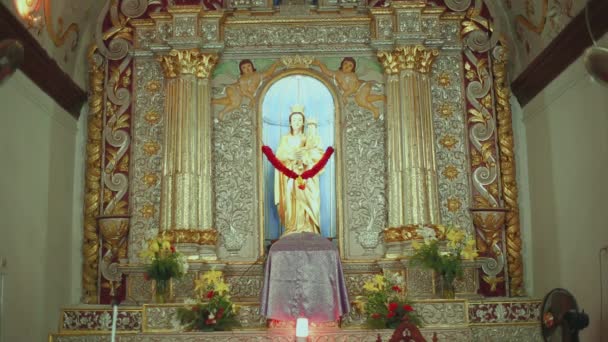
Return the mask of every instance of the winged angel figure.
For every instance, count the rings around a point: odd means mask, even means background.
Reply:
[[[353,96],[357,105],[371,111],[375,119],[380,118],[380,109],[372,104],[379,101],[385,102],[386,97],[382,94],[376,94],[372,93],[372,88],[375,83],[383,83],[382,76],[383,75],[369,71],[359,77],[355,72],[357,67],[355,59],[351,57],[346,57],[342,59],[339,69],[335,71],[329,70],[320,60],[315,60],[312,64],[319,67],[322,73],[332,78],[341,92],[343,105],[346,105],[349,97]]]
[[[245,104],[251,103],[254,99],[258,90],[264,81],[272,75],[281,62],[276,62],[269,67],[265,72],[258,72],[253,63],[250,59],[243,59],[239,64],[239,70],[240,74],[238,79],[235,79],[231,76],[224,73],[213,79],[213,87],[225,87],[225,91],[222,97],[212,99],[212,104],[223,106],[223,108],[218,115],[218,119],[221,120],[225,114],[231,112]]]

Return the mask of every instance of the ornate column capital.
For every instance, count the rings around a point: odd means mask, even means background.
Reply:
[[[436,58],[439,54],[438,49],[428,49],[421,45],[410,45],[395,48],[393,51],[382,51],[378,52],[377,57],[384,67],[385,73],[389,75],[398,73],[404,70],[412,70],[424,74],[429,73]]]
[[[175,78],[182,75],[190,74],[194,75],[198,78],[208,78],[210,75],[219,58],[217,54],[211,53],[204,53],[197,49],[179,50],[173,49],[166,55],[157,56],[157,61],[160,63],[166,78]]]

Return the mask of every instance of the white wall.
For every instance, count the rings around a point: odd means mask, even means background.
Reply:
[[[580,58],[565,71],[524,108],[524,122],[527,145],[529,197],[530,203],[533,286],[532,295],[541,298],[552,288],[561,287],[568,289],[577,297],[578,303],[590,316],[591,324],[581,335],[581,341],[600,341],[600,329],[603,329],[603,340],[608,342],[608,324],[600,325],[600,288],[599,249],[608,244],[608,88],[592,82],[586,73]],[[604,308],[604,315],[608,314],[608,308]],[[608,44],[606,35],[603,44]]]
[[[74,259],[81,259],[80,255],[74,255],[74,198],[75,148],[77,127],[75,119],[65,112],[23,74],[19,71],[0,87],[0,253],[7,260],[5,286],[3,328],[4,341],[45,341],[50,331],[57,331],[60,306],[73,303],[76,296],[72,279]]]

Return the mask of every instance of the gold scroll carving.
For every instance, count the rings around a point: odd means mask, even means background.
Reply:
[[[435,49],[428,49],[420,45],[399,47],[390,52],[384,51],[378,53],[378,57],[384,68],[387,79],[387,115],[388,129],[387,146],[389,162],[388,179],[388,227],[399,227],[415,224],[439,224],[439,204],[437,186],[437,170],[435,162],[434,138],[432,120],[431,90],[429,76],[434,61],[439,52]]]
[[[99,213],[99,208],[101,201],[101,191],[100,187],[101,179],[102,137],[102,121],[104,90],[104,69],[103,64],[97,62],[93,56],[97,47],[93,45],[88,51],[89,71],[89,89],[90,93],[88,101],[89,109],[89,114],[87,126],[86,167],[84,206],[83,267],[83,303],[97,303],[98,282],[97,284],[98,269],[99,239],[96,218]]]
[[[177,230],[171,230],[163,232],[162,235],[172,243],[180,244],[181,243],[186,243],[202,245],[209,245],[214,246],[217,242],[218,234],[217,230],[213,229],[200,230],[192,229],[179,229]]]
[[[173,235],[184,243],[211,244],[217,241],[216,235],[202,232],[213,230],[213,212],[212,167],[212,116],[210,96],[211,88],[209,77],[218,59],[216,54],[203,53],[196,49],[188,50],[172,50],[169,54],[158,57],[166,78],[165,125],[163,156],[164,161],[161,184],[160,230],[166,232],[177,230]],[[192,234],[195,230],[201,232]]]
[[[510,210],[506,213],[506,244],[508,271],[510,283],[510,291],[512,296],[524,296],[523,275],[522,245],[518,205],[518,190],[516,182],[514,145],[513,141],[512,114],[509,101],[510,93],[507,83],[506,73],[507,65],[506,50],[504,46],[501,55],[495,60],[493,65],[496,99],[498,140],[500,156],[500,169],[505,207]]]

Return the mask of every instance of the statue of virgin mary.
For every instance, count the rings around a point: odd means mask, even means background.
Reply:
[[[320,202],[319,175],[306,180],[303,186],[296,179],[292,179],[286,176],[279,171],[275,169],[275,177],[274,196],[279,218],[284,229],[283,236],[293,233],[309,232],[320,234]],[[299,174],[313,167],[323,157],[323,151],[316,140],[314,144],[307,144],[307,137],[304,131],[306,120],[303,106],[293,105],[289,119],[290,133],[281,136],[276,156],[286,167]]]

